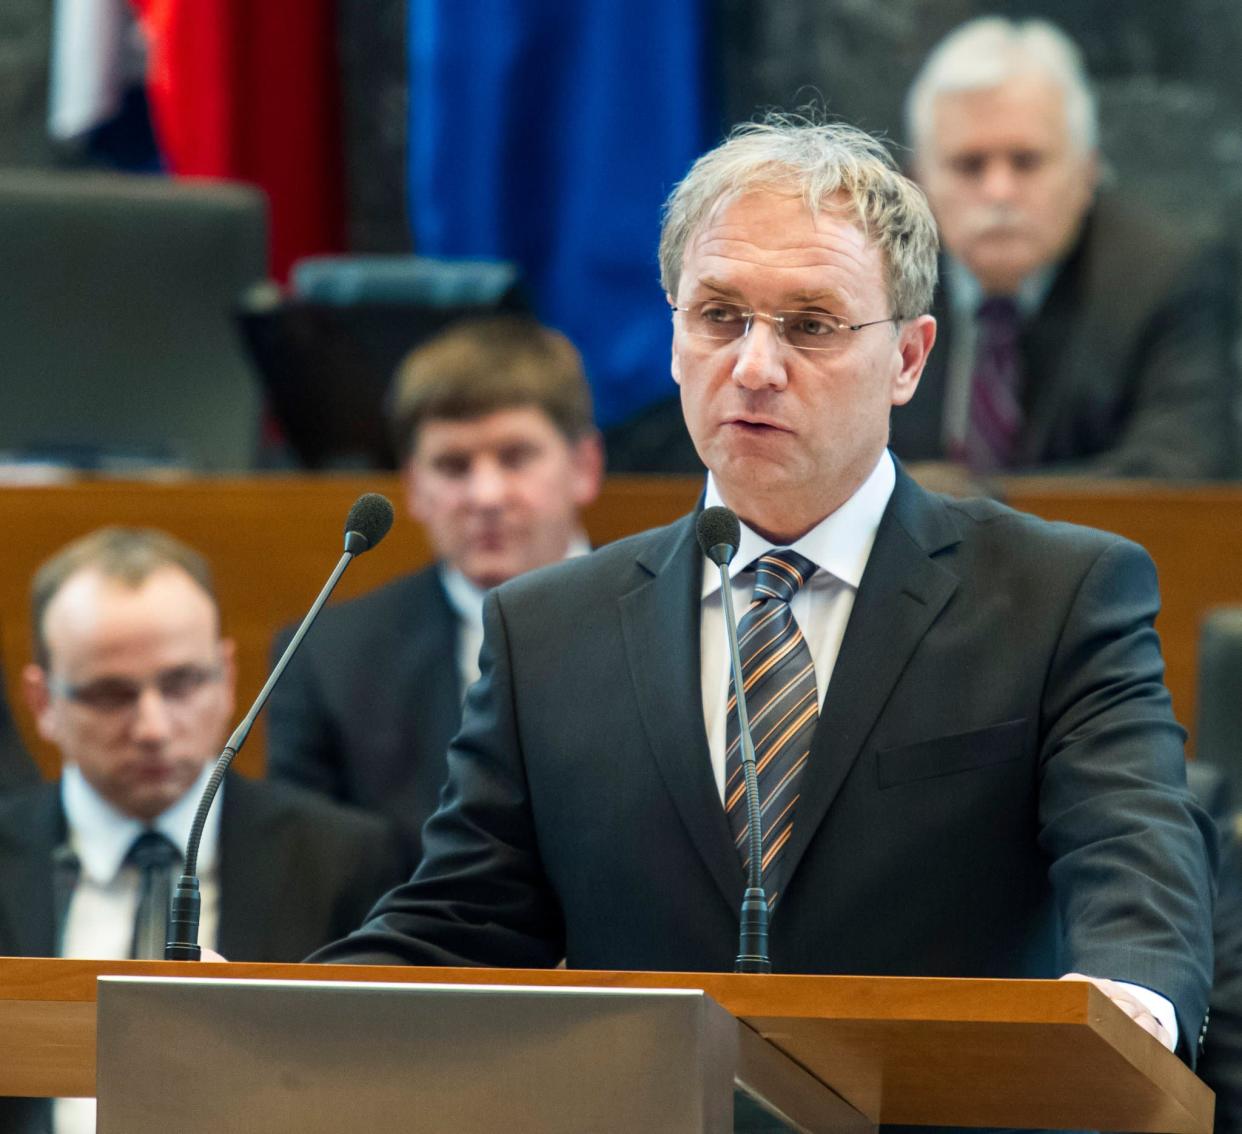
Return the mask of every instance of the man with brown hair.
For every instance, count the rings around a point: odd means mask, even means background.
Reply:
[[[602,447],[593,423],[590,395],[578,353],[565,337],[523,316],[497,316],[459,322],[412,352],[399,367],[388,406],[410,517],[424,524],[439,562],[354,601],[326,610],[274,692],[269,709],[269,774],[398,818],[418,854],[422,823],[434,808],[445,773],[445,751],[459,724],[464,690],[476,678],[484,594],[503,581],[589,549],[578,512],[598,495],[603,469]],[[276,644],[282,649],[291,631],[285,631]]]

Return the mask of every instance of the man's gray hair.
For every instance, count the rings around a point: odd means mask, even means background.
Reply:
[[[659,253],[662,286],[670,296],[676,297],[687,245],[720,204],[754,190],[768,190],[802,197],[813,212],[840,209],[835,198],[844,198],[844,213],[856,222],[883,257],[892,316],[906,320],[928,311],[937,276],[938,237],[931,211],[921,190],[900,172],[885,145],[864,131],[840,122],[821,123],[796,115],[772,113],[759,122],[737,125],[724,142],[697,160],[666,201]]]
[[[1078,46],[1054,24],[1036,19],[1021,22],[990,16],[971,20],[951,32],[932,49],[906,95],[905,112],[907,136],[917,154],[932,140],[933,101],[945,93],[993,89],[1018,76],[1036,73],[1051,79],[1063,91],[1067,126],[1071,142],[1084,154],[1095,150],[1099,138],[1096,100]]]

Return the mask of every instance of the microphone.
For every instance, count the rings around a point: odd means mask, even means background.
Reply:
[[[736,514],[726,507],[717,506],[704,509],[696,521],[696,534],[703,553],[719,569],[722,601],[729,647],[739,727],[740,750],[745,784],[749,862],[748,876],[740,913],[739,951],[735,963],[735,973],[771,973],[771,964],[768,948],[768,906],[762,882],[762,829],[755,756],[747,710],[731,585],[727,570],[740,544],[740,524]]]
[[[201,960],[201,949],[198,942],[201,900],[196,870],[198,850],[208,813],[231,761],[244,744],[254,722],[284,670],[352,559],[377,545],[389,531],[394,519],[393,505],[385,496],[368,492],[360,497],[351,508],[345,523],[344,553],[243,720],[228,740],[204,788],[187,843],[184,871],[180,877],[171,900],[168,930],[164,956],[166,960]]]

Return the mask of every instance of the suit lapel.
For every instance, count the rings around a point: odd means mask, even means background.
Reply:
[[[58,784],[51,784],[23,796],[23,806],[18,807],[16,798],[11,799],[6,827],[0,834],[0,876],[5,882],[0,888],[0,930],[3,934],[3,953],[14,956],[53,957],[56,949],[52,858],[54,849],[66,837]]]
[[[639,559],[639,565],[653,577],[618,600],[629,667],[645,734],[662,776],[688,834],[732,909],[739,905],[744,880],[712,772],[701,706],[700,625],[702,561],[690,516],[666,529]]]
[[[445,753],[461,722],[463,693],[458,668],[459,619],[449,603],[436,567],[418,575],[418,588],[411,588],[402,614],[394,622],[393,672],[389,676],[393,696],[398,702],[394,708],[395,719],[401,722],[399,745],[386,744],[383,782],[412,791],[411,805],[422,811],[434,807],[446,770]],[[409,763],[416,755],[418,763],[411,778]],[[409,690],[417,690],[417,696],[409,696]]]
[[[957,530],[943,503],[917,487],[899,467],[897,484],[881,524],[859,588],[812,743],[787,854],[789,880],[831,806],[910,657],[956,588],[957,580],[930,558],[932,553],[959,540]]]

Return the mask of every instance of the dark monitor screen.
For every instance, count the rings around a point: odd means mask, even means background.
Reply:
[[[398,364],[411,349],[459,319],[503,312],[523,312],[528,308],[516,286],[489,305],[441,306],[370,302],[340,305],[290,299],[270,308],[243,311],[239,316],[242,334],[261,377],[270,408],[299,462],[309,469],[394,469],[398,463],[385,420],[385,397]]]

